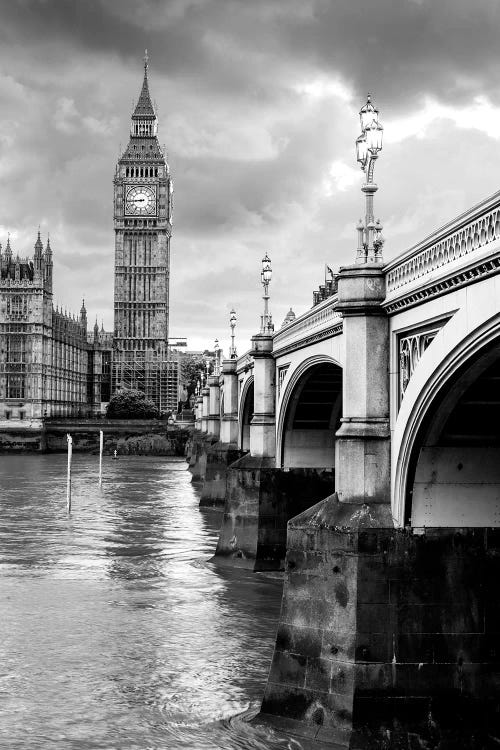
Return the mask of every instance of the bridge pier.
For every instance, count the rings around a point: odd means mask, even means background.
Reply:
[[[241,457],[242,453],[238,447],[238,384],[235,359],[223,360],[222,367],[222,376],[224,388],[224,397],[222,401],[222,414],[220,398],[220,381],[219,376],[209,378],[210,390],[210,410],[209,425],[212,425],[212,437],[219,436],[219,440],[206,445],[206,469],[200,503],[201,507],[224,507],[226,495],[226,487],[228,466]]]
[[[255,570],[273,570],[283,568],[286,546],[286,525],[289,519],[332,492],[334,487],[334,475],[331,470],[313,469],[293,469],[287,472],[276,468],[275,449],[275,365],[272,353],[272,335],[258,334],[252,338],[252,355],[254,359],[254,406],[250,429],[250,452],[231,464],[227,471],[226,492],[223,522],[215,556],[218,562],[245,567]]]
[[[497,646],[500,618],[496,600],[500,562],[498,529],[431,528],[407,530],[391,528],[388,505],[363,506],[342,503],[332,496],[289,522],[285,585],[276,648],[258,722],[265,721],[298,735],[351,748],[408,747],[420,737],[434,748],[439,737],[447,738],[447,747],[480,747],[467,742],[481,732],[497,736],[500,728],[500,660]]]
[[[338,311],[342,312],[345,342],[345,356],[343,386],[343,411],[340,428],[336,434],[337,493],[341,502],[380,503],[390,503],[390,438],[389,415],[389,339],[387,315],[381,305],[385,298],[385,278],[381,265],[374,263],[341,268],[338,280]]]
[[[207,456],[208,423],[209,405],[209,387],[204,387],[197,401],[196,410],[196,429],[192,439],[191,453],[188,467],[192,475],[192,481],[204,481],[206,472]]]
[[[341,268],[338,280],[338,310],[342,311],[345,352],[341,427],[336,434],[336,493],[289,521],[288,530],[285,585],[276,648],[262,706],[262,716],[303,735],[350,746],[355,733],[355,699],[367,686],[368,694],[386,674],[376,669],[371,672],[356,666],[367,659],[367,648],[374,649],[378,641],[371,634],[380,634],[386,646],[395,625],[384,618],[388,582],[381,552],[377,558],[368,544],[394,533],[390,502],[389,383],[388,377],[389,347],[387,318],[381,304],[385,297],[385,283],[381,263],[365,264]],[[373,611],[380,613],[380,622],[373,620]],[[393,665],[388,656],[384,664]]]
[[[283,569],[286,550],[287,524],[289,519],[311,506],[320,498],[331,493],[334,487],[334,473],[330,470],[298,468],[285,471],[275,468],[274,461],[247,455],[231,465],[227,473],[226,496],[223,522],[214,559],[218,562],[251,569],[256,571]]]
[[[275,367],[272,355],[272,335],[261,333],[253,337],[251,354],[254,358],[254,396],[253,415],[250,425],[250,452],[233,463],[227,470],[224,516],[215,556],[217,562],[228,562],[253,569],[257,565],[259,529],[262,518],[274,519],[276,515],[273,489],[273,472],[275,468],[275,417],[274,413]],[[269,521],[264,554],[266,559],[277,554],[278,538],[271,528],[275,524]],[[285,558],[282,549],[281,558]]]

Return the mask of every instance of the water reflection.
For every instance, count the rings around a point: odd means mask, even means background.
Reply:
[[[3,457],[0,461],[1,500],[0,565],[0,748],[140,748],[207,750],[290,747],[289,741],[230,717],[258,707],[271,658],[280,603],[281,581],[238,570],[220,569],[208,563],[216,545],[220,515],[211,511],[199,512],[197,495],[183,461],[141,458],[105,462],[103,488],[98,490],[96,457],[74,455],[73,512],[69,519],[65,507],[65,456]]]

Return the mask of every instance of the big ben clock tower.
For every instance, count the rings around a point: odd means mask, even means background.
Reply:
[[[148,81],[148,60],[147,52],[144,61],[144,78],[139,98],[131,119],[130,140],[116,167],[114,187],[115,268],[113,382],[115,389],[122,387],[139,389],[155,402],[158,408],[168,408],[168,356],[170,242],[172,225],[173,184],[166,159],[157,137],[157,116],[150,97]]]

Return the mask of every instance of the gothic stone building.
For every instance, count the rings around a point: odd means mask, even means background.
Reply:
[[[53,307],[53,268],[52,251],[48,240],[44,250],[39,232],[32,257],[20,258],[17,253],[14,258],[9,237],[4,254],[0,251],[0,420],[36,421],[44,417],[57,416],[84,416],[100,410],[101,401],[109,397],[109,377],[110,341],[95,327],[93,334],[87,334],[87,314],[83,303],[78,319]]]
[[[35,244],[33,257],[14,258],[9,238],[4,254],[0,253],[0,420],[36,421],[46,417],[79,417],[100,412],[114,390],[124,387],[138,388],[154,401],[159,409],[175,408],[177,401],[178,361],[168,357],[170,239],[172,226],[173,185],[166,159],[157,137],[157,118],[150,96],[148,82],[148,65],[146,56],[142,89],[132,119],[129,143],[116,168],[114,184],[115,269],[114,335],[95,326],[93,332],[87,332],[87,315],[84,304],[77,318],[53,308],[53,252],[48,241],[44,250],[39,233]]]

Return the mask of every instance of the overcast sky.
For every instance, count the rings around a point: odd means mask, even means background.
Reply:
[[[500,188],[500,58],[498,51],[500,4],[493,0],[131,0],[0,0],[0,240],[4,248],[9,230],[14,253],[31,256],[39,223],[44,241],[49,231],[55,264],[55,302],[76,312],[85,296],[91,322],[96,317],[112,330],[114,237],[112,219],[113,174],[120,148],[127,144],[131,111],[138,97],[142,81],[144,48],[148,48],[150,89],[158,108],[160,141],[165,144],[176,190],[171,269],[171,336],[187,336],[190,348],[212,347],[215,336],[228,351],[228,313],[234,304],[238,317],[237,341],[240,354],[248,348],[249,337],[258,331],[261,309],[260,262],[266,251],[272,259],[271,310],[277,328],[291,305],[297,315],[310,308],[313,290],[323,281],[325,262],[333,268],[355,261],[356,223],[363,212],[362,174],[355,164],[354,141],[359,132],[358,111],[370,90],[385,129],[384,148],[376,167],[375,213],[384,224],[384,258],[390,259],[466,208]]]

